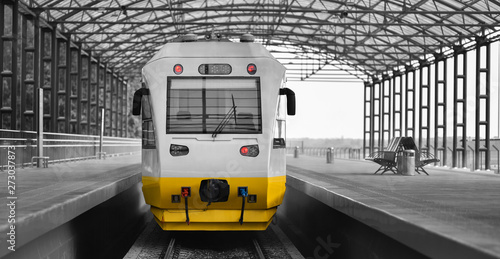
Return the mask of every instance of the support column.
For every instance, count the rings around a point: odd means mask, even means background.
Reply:
[[[94,135],[98,135],[97,123],[99,118],[98,114],[99,114],[98,108],[99,108],[98,103],[99,97],[98,99],[99,88],[98,84],[99,80],[99,65],[98,60],[96,60],[91,56],[89,51],[90,73],[90,109],[89,113],[90,129],[89,134]]]
[[[123,97],[122,115],[123,113],[122,119],[124,132],[122,135],[122,137],[127,137],[129,136],[128,129],[128,116],[129,112],[128,103],[129,100],[128,95],[128,80],[126,79],[124,79],[123,90],[122,99]]]
[[[124,80],[123,78],[119,78],[117,88],[117,136],[122,137],[123,137],[124,130],[124,126],[123,121],[122,119],[124,115],[122,111],[123,111],[123,100],[125,96],[123,94],[123,90]]]
[[[105,108],[105,99],[106,101],[105,91],[106,79],[105,81],[106,74],[106,70],[105,66],[100,63],[102,62],[99,62],[98,71],[98,90],[97,88],[98,94],[98,106],[97,108],[98,116],[97,118],[100,123],[102,116],[106,116],[102,113],[102,109]]]
[[[40,18],[38,12],[34,18],[33,16],[34,28],[34,90],[33,98],[34,116],[34,121],[33,119],[34,128],[38,131],[43,131],[43,117],[44,115],[42,110],[44,105],[43,101],[44,95],[42,92],[42,96],[39,96],[40,90],[42,87],[43,78],[42,74],[43,62],[42,60],[43,52],[42,44],[43,36],[40,26]],[[40,107],[37,109],[34,107]]]
[[[397,137],[401,137],[403,132],[402,129],[402,109],[403,111],[402,94],[403,85],[402,73],[399,71],[393,71],[393,92],[392,99],[393,97],[392,112],[393,110],[392,117],[392,136]]]
[[[433,55],[435,56],[435,99],[434,106],[435,104],[434,117],[434,154],[441,159],[441,165],[447,165],[447,104],[446,106],[447,98],[447,87],[446,83],[447,67],[447,61],[442,53]]]
[[[404,118],[405,124],[405,136],[410,137],[416,138],[415,130],[415,117],[416,96],[415,89],[416,81],[415,68],[411,66],[407,66],[405,70],[406,74],[405,79],[406,79],[405,88],[405,119]],[[411,76],[411,81],[410,79]]]
[[[58,52],[59,45],[57,37],[57,23],[51,23],[52,30],[51,31],[51,57],[51,92],[50,90],[51,98],[51,108],[52,106],[51,113],[51,128],[53,132],[58,132],[58,91],[59,83],[58,85],[59,80],[58,75],[59,74],[58,70],[59,63],[60,63],[58,55],[59,51]],[[45,95],[45,90],[44,93]]]
[[[363,134],[363,157],[367,157],[369,155],[373,152],[372,139],[373,141],[373,107],[372,105],[373,101],[372,84],[368,82],[364,82],[364,116],[363,127],[364,131]]]
[[[419,137],[418,146],[419,150],[424,151],[429,151],[430,145],[430,96],[430,84],[431,78],[430,67],[430,63],[426,60],[420,60],[420,85],[419,108],[420,112],[419,117]]]
[[[390,141],[391,137],[391,98],[392,90],[391,77],[387,75],[384,75],[381,87],[381,120],[380,124],[381,128],[381,150],[385,150],[386,142]]]
[[[453,144],[452,167],[467,167],[467,54],[466,49],[462,46],[454,46],[454,83],[453,124]]]
[[[108,69],[106,64],[105,75],[105,102],[104,100],[105,106],[105,115],[106,119],[105,124],[105,132],[104,130],[106,136],[112,136],[112,126],[111,128],[112,123],[111,102],[112,104],[111,93],[111,87],[113,82],[113,78],[112,71]]]
[[[111,119],[112,117],[111,124],[111,135],[115,137],[118,136],[117,133],[117,103],[118,105],[117,95],[118,83],[119,85],[118,75],[113,72],[115,71],[112,71],[111,75],[112,75],[111,96]]]
[[[381,149],[381,133],[380,129],[381,129],[380,123],[381,119],[381,83],[379,79],[374,77],[373,80],[373,86],[372,90],[373,100],[372,106],[373,116],[372,115],[373,121],[373,137],[371,145],[373,150],[373,152],[380,151]]]
[[[90,92],[90,82],[89,78],[90,70],[90,55],[85,55],[81,52],[80,75],[81,75],[80,79],[81,83],[80,98],[81,99],[80,104],[80,112],[81,116],[79,132],[83,134],[90,134],[90,121],[89,116],[90,104],[89,100]]]
[[[55,79],[55,64],[54,58],[55,41],[54,43],[53,38],[54,31],[47,28],[41,28],[41,57],[42,59],[40,75],[40,86],[44,89],[43,93],[44,95],[43,102],[43,130],[46,132],[55,132],[54,124],[52,116],[55,116],[53,110],[54,91]]]
[[[481,169],[483,162],[486,170],[490,170],[490,128],[489,124],[490,118],[490,82],[491,60],[491,48],[490,43],[486,37],[477,37],[476,40],[476,97],[475,130],[475,164],[474,169]]]
[[[81,115],[79,107],[81,102],[81,97],[80,93],[81,89],[80,81],[80,75],[81,51],[79,47],[75,45],[71,46],[72,43],[68,41],[69,49],[68,56],[70,60],[69,65],[69,87],[68,92],[70,112],[69,129],[69,133],[75,134],[80,132]]]
[[[38,46],[39,42],[35,37],[40,35],[34,31],[38,29],[35,27],[35,19],[38,19],[31,15],[26,15],[23,24],[23,35],[25,35],[22,45],[23,52],[23,61],[22,63],[23,67],[22,72],[21,101],[21,130],[27,130],[32,131],[36,130],[35,117],[35,104],[37,99],[37,93],[35,90],[35,79],[38,75],[38,70],[35,76],[35,71],[37,64],[39,61],[39,53],[35,53],[39,50]]]
[[[17,47],[18,14],[17,1],[2,1],[0,4],[0,16],[2,22],[0,26],[0,46],[2,50],[1,58],[0,80],[1,84],[0,91],[0,129],[16,129],[16,120],[17,98],[16,94],[17,76]]]
[[[56,111],[57,121],[56,128],[58,133],[66,133],[68,132],[70,116],[68,107],[69,97],[68,75],[69,71],[68,72],[69,55],[68,51],[69,49],[68,44],[70,43],[66,39],[58,38],[57,41],[57,54],[56,58],[57,64],[57,77],[56,75],[57,83],[57,96],[55,101],[57,109]]]

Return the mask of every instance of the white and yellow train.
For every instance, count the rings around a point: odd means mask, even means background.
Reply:
[[[165,230],[266,230],[284,196],[286,176],[285,115],[295,115],[295,94],[285,86],[285,67],[274,58],[261,44],[253,43],[253,35],[243,35],[239,42],[233,42],[216,37],[199,40],[193,35],[187,35],[167,44],[143,67],[143,87],[134,93],[133,114],[138,115],[142,112],[142,132],[143,136],[142,163],[143,194],[158,224]]]

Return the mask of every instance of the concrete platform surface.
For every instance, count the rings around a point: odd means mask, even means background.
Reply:
[[[301,156],[297,158],[288,156],[287,161],[287,185],[300,191],[358,220],[431,258],[500,258],[500,175],[449,170],[437,169],[431,166],[425,167],[430,176],[424,174],[412,176],[395,175],[390,172],[384,174],[372,175],[378,168],[377,164],[367,161],[336,159],[333,164],[327,164],[324,157]]]
[[[0,209],[0,258],[13,251],[9,247],[18,249],[29,242],[62,225],[94,207],[113,197],[141,181],[140,164],[140,154],[106,158],[105,160],[89,160],[56,164],[52,164],[47,168],[16,168],[14,173],[7,171],[0,172],[0,195],[2,202]],[[8,241],[13,238],[15,239],[15,246],[11,247],[12,241]],[[14,227],[14,236],[9,234]],[[15,175],[15,178],[8,178],[9,175]]]

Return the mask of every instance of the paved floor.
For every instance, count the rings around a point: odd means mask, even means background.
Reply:
[[[50,164],[48,168],[35,168],[15,169],[15,178],[8,178],[9,174],[6,170],[0,173],[0,197],[2,201],[0,209],[0,258],[7,253],[8,244],[7,239],[11,226],[15,226],[15,240],[17,248],[69,221],[97,205],[111,198],[141,181],[140,164],[140,155],[128,155],[117,157],[111,157],[104,160],[90,160],[75,162],[69,162],[57,164]],[[15,224],[10,221],[11,217],[15,219]],[[16,187],[8,189],[7,185]],[[5,206],[10,203],[16,206]],[[11,190],[15,192],[9,194]]]
[[[438,258],[474,258],[469,256],[484,256],[484,258],[500,258],[500,175],[489,173],[477,173],[444,169],[437,169],[431,166],[425,168],[431,176],[421,175],[409,176],[395,175],[390,172],[383,175],[373,175],[379,166],[375,163],[364,161],[335,159],[334,164],[326,164],[326,158],[305,156],[295,158],[288,156],[287,161],[287,172],[290,177],[287,183],[292,185],[306,182],[308,186],[303,187],[304,191],[337,209],[418,250],[431,257]]]

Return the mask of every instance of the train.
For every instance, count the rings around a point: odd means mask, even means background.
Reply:
[[[286,187],[286,115],[295,115],[295,93],[286,86],[285,68],[262,44],[255,42],[253,35],[245,34],[240,37],[239,42],[226,39],[218,35],[199,36],[188,34],[167,43],[146,63],[142,70],[142,86],[134,93],[132,115],[141,115],[142,125],[142,190],[145,201],[149,205],[156,221],[163,230],[172,231],[242,231],[267,229],[283,199]]]

